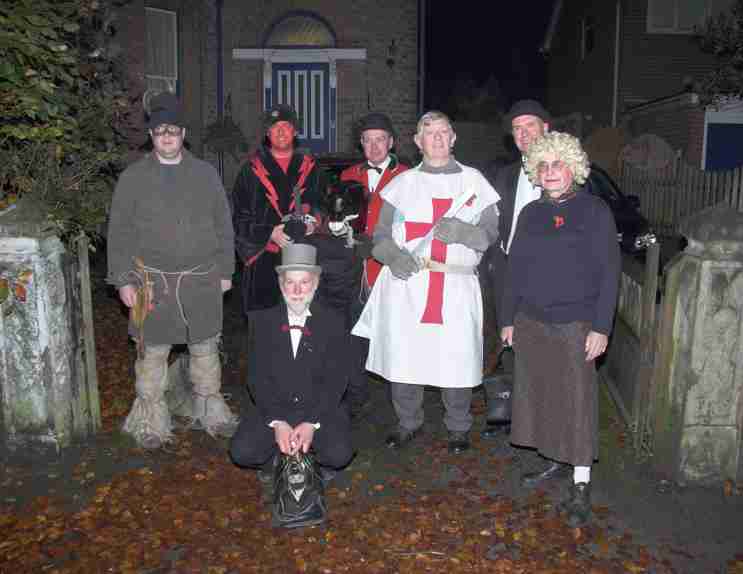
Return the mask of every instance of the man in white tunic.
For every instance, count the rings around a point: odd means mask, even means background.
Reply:
[[[423,115],[418,123],[415,142],[423,154],[423,161],[416,167],[397,176],[380,194],[384,202],[374,234],[373,256],[385,264],[353,333],[371,340],[366,368],[390,381],[393,406],[398,417],[398,427],[385,441],[390,448],[398,448],[410,442],[418,433],[423,423],[423,394],[425,385],[441,388],[445,411],[444,422],[449,432],[449,451],[459,453],[469,449],[469,431],[473,421],[470,412],[472,389],[482,382],[482,298],[475,269],[483,253],[498,237],[498,194],[478,170],[457,163],[451,153],[456,137],[450,120],[444,113],[431,111]]]

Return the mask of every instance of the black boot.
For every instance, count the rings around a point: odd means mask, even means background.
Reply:
[[[534,487],[548,480],[555,478],[561,478],[569,476],[570,472],[570,465],[565,464],[550,460],[548,466],[541,471],[523,474],[521,478],[521,484],[525,487]]]
[[[485,428],[481,430],[480,435],[482,439],[487,440],[492,440],[501,436],[509,437],[511,430],[511,423],[500,423],[498,424],[488,424]]]
[[[453,454],[460,454],[466,451],[470,448],[469,436],[467,431],[448,431],[448,451]]]
[[[578,527],[583,526],[587,523],[591,513],[591,502],[590,498],[591,492],[591,484],[583,482],[571,486],[569,497],[561,507],[567,514],[567,523],[572,527]]]

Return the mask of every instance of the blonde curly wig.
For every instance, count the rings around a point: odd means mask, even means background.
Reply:
[[[584,184],[590,172],[590,161],[577,138],[567,133],[557,132],[549,132],[531,144],[527,153],[525,168],[530,182],[534,185],[538,185],[537,166],[547,154],[554,154],[557,158],[565,163],[572,174],[575,183],[579,185]]]

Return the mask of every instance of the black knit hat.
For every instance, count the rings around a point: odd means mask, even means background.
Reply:
[[[284,104],[279,104],[274,106],[270,109],[264,112],[263,120],[264,130],[267,131],[275,124],[283,121],[288,122],[293,126],[295,130],[298,129],[298,122],[296,114],[292,107]]]
[[[546,123],[551,122],[551,117],[549,113],[539,102],[535,100],[526,99],[515,102],[507,113],[503,116],[503,122],[504,130],[510,133],[512,130],[512,121],[517,117],[527,115],[536,116]]]
[[[164,92],[155,96],[150,100],[148,121],[147,125],[150,130],[164,124],[185,127],[181,106],[175,95],[169,92]]]
[[[358,122],[357,127],[358,134],[361,135],[365,131],[371,129],[380,129],[385,131],[392,136],[395,137],[395,132],[390,119],[386,114],[379,112],[372,112],[362,117]]]

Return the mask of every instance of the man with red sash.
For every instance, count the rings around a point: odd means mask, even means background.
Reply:
[[[324,178],[313,157],[295,150],[295,138],[297,130],[297,118],[293,109],[285,105],[276,105],[264,114],[265,142],[244,164],[236,180],[232,195],[236,250],[244,266],[241,285],[243,312],[272,307],[280,302],[281,296],[275,273],[279,260],[280,249],[314,231],[315,223],[312,216],[318,212],[323,190]],[[305,215],[304,224],[298,231],[295,224],[290,232],[287,220],[295,211],[293,191],[298,188],[301,194],[301,210]]]
[[[340,176],[341,181],[354,181],[362,184],[366,190],[368,203],[364,229],[365,234],[372,237],[382,203],[380,191],[397,175],[409,169],[407,165],[400,163],[395,155],[391,151],[395,143],[395,133],[391,121],[387,115],[379,112],[371,112],[359,120],[358,129],[360,141],[366,161],[353,165],[342,172]],[[365,276],[366,286],[371,289],[382,267],[382,263],[369,256],[365,263]]]
[[[371,112],[360,119],[357,128],[365,160],[348,168],[341,173],[340,178],[341,182],[358,182],[364,186],[367,208],[365,213],[359,214],[363,221],[363,228],[365,236],[372,237],[382,203],[380,191],[396,176],[410,168],[406,165],[401,163],[391,151],[395,143],[395,132],[391,121],[387,115],[379,112]],[[358,415],[369,397],[368,382],[365,366],[368,350],[368,339],[354,337],[352,343],[355,359],[346,396],[346,402],[350,408],[352,417]],[[351,306],[351,325],[355,323],[382,267],[382,263],[369,255],[365,258],[362,282],[359,288],[360,297],[354,299]]]

